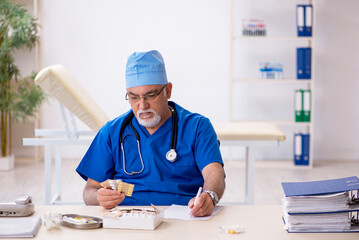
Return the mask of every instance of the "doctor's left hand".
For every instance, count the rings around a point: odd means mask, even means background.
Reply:
[[[194,205],[195,198],[193,198],[189,201],[188,205],[191,210],[191,212],[190,212],[192,215],[197,217],[208,216],[212,214],[213,210],[214,207],[213,202],[208,193],[202,193],[198,198],[196,204]]]
[[[113,189],[99,188],[97,192],[97,199],[100,205],[101,206],[107,209],[110,209],[115,207],[123,201],[125,197],[125,195],[124,193],[112,190]]]

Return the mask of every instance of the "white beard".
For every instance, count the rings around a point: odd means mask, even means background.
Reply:
[[[140,124],[145,127],[152,128],[150,127],[154,127],[161,122],[161,117],[157,112],[152,109],[148,109],[146,110],[138,110],[136,117],[139,123]],[[150,112],[154,114],[155,115],[151,118],[145,118],[147,119],[140,118],[140,114],[143,113],[148,113],[146,112]]]

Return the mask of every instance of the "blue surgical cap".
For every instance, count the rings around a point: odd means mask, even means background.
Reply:
[[[139,86],[148,85],[163,85],[168,83],[166,73],[164,61],[162,55],[156,50],[145,52],[136,52],[132,54],[128,57],[126,68],[126,89]]]

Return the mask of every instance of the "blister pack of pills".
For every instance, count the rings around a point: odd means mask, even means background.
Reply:
[[[123,192],[126,196],[131,197],[134,189],[135,184],[130,184],[118,179],[117,180],[111,179],[109,179],[101,183],[101,185],[102,187],[110,189],[120,191],[118,192]]]

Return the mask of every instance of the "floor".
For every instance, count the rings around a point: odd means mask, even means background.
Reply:
[[[281,182],[288,181],[305,181],[354,176],[359,176],[359,161],[349,161],[340,160],[336,161],[317,161],[312,169],[305,169],[291,166],[288,162],[284,163],[279,161],[275,162],[260,161],[256,162],[255,181],[255,204],[263,205],[270,204],[281,204],[281,198],[283,194],[281,186]],[[13,201],[18,195],[28,195],[32,196],[35,205],[43,205],[45,197],[44,192],[44,162],[30,163],[22,161],[16,163],[15,169],[7,172],[0,172],[0,202],[6,202]],[[224,204],[229,204],[235,202],[240,202],[244,200],[244,185],[245,165],[243,161],[230,161],[225,161],[226,181],[226,190],[221,202]],[[78,166],[79,160],[69,159],[64,159],[62,169],[62,178],[63,182],[62,186],[63,202],[83,203],[82,197],[82,193],[85,183],[74,170]],[[53,183],[52,190],[56,187]]]

